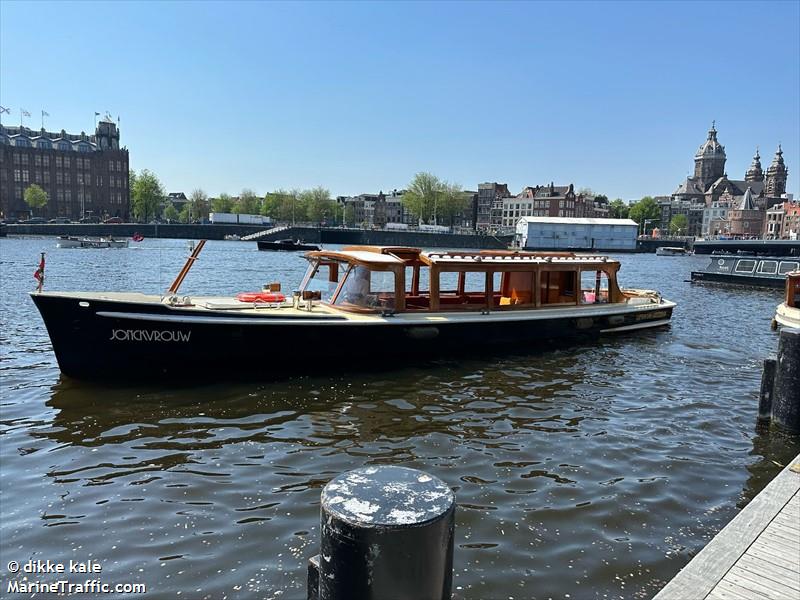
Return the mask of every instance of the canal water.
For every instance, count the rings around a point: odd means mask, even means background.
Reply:
[[[61,378],[42,322],[29,297],[40,250],[47,252],[47,290],[134,290],[157,293],[167,288],[188,254],[186,241],[149,239],[122,250],[58,250],[54,238],[0,240],[0,499],[0,580],[6,593],[9,560],[98,561],[103,572],[90,576],[108,584],[146,583],[148,598],[305,598],[307,559],[318,552],[320,490],[328,480],[348,469],[374,464],[394,464],[425,469],[453,487],[458,501],[454,585],[462,599],[647,598],[652,596],[800,450],[799,438],[758,432],[754,426],[762,360],[777,349],[777,336],[768,327],[781,291],[696,286],[686,282],[692,269],[706,265],[707,258],[622,255],[621,284],[660,290],[678,304],[670,328],[605,338],[598,344],[456,360],[446,356],[430,364],[392,365],[386,371],[315,374],[314,347],[295,359],[307,367],[305,376],[259,384],[230,382],[190,387],[100,387]],[[306,264],[299,254],[258,252],[252,242],[209,242],[181,291],[189,294],[258,290],[263,283],[279,279],[287,290],[298,285]],[[281,346],[262,347],[265,372]],[[83,582],[85,574],[59,577]]]

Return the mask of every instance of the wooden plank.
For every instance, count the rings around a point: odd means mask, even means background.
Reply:
[[[795,590],[800,591],[800,581],[797,581],[797,571],[793,573],[791,569],[774,568],[770,565],[764,566],[763,562],[759,563],[754,562],[745,554],[729,572],[730,573],[737,569],[741,569],[749,573],[755,578],[762,578],[785,586]]]
[[[759,593],[755,594],[749,590],[744,589],[729,582],[723,580],[717,585],[707,597],[707,599],[714,599],[749,600],[766,600],[769,596]]]
[[[748,552],[748,556],[756,557],[769,562],[783,566],[783,567],[793,569],[795,565],[791,555],[788,555],[779,551],[775,548],[769,545],[766,541],[759,540],[751,546]]]
[[[769,525],[776,516],[796,495],[800,489],[800,473],[790,470],[791,464],[800,463],[800,454],[774,479],[704,548],[655,596],[654,600],[701,600],[706,598],[729,570]]]
[[[771,598],[797,599],[797,594],[791,587],[754,575],[736,565],[725,575],[724,580],[747,589],[754,593],[764,594]]]
[[[781,563],[766,560],[749,552],[739,559],[737,564],[751,571],[758,573],[763,573],[764,576],[777,581],[783,581],[794,582],[789,587],[796,587],[800,591],[800,563],[793,565],[791,560]]]

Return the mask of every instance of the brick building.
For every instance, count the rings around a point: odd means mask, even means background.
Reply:
[[[0,215],[4,218],[26,218],[32,215],[31,208],[23,201],[24,190],[35,183],[47,192],[48,204],[33,215],[48,218],[61,217],[78,220],[85,216],[109,217],[116,216],[128,219],[130,215],[129,170],[128,150],[119,146],[120,133],[115,123],[108,121],[100,121],[93,135],[58,132],[0,125]]]
[[[493,223],[498,227],[506,229],[515,228],[520,217],[529,216],[546,217],[603,218],[608,216],[608,206],[607,199],[579,194],[575,193],[573,184],[562,186],[555,186],[552,181],[549,185],[530,187],[526,187],[515,197],[502,198],[499,202],[499,207],[493,211]]]

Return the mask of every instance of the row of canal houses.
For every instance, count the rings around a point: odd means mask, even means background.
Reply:
[[[464,210],[454,215],[440,215],[436,220],[438,225],[450,227],[457,232],[469,230],[488,233],[512,233],[520,217],[531,216],[607,218],[609,213],[608,202],[605,196],[596,196],[576,193],[573,184],[556,186],[553,182],[544,185],[524,187],[517,195],[511,193],[506,183],[488,182],[479,184],[478,191],[464,191]],[[363,194],[356,196],[338,196],[337,202],[351,208],[355,223],[368,228],[392,228],[391,224],[418,225],[417,218],[404,208],[403,201],[404,190],[393,190],[385,194],[381,191],[377,194]]]

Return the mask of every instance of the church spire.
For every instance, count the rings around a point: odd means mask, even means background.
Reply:
[[[717,131],[715,127],[715,121],[712,121],[712,126],[708,133],[707,139],[699,148],[695,156],[695,163],[694,178],[699,181],[697,182],[704,192],[716,181],[723,176],[726,159],[724,147],[717,141]]]
[[[760,156],[759,151],[757,146],[756,152],[754,156],[750,167],[747,171],[744,179],[748,182],[760,182],[764,180],[764,176],[762,168],[760,161]]]
[[[766,173],[766,182],[765,189],[767,196],[772,197],[779,197],[786,192],[786,184],[788,173],[784,162],[782,149],[780,143],[771,164]]]

